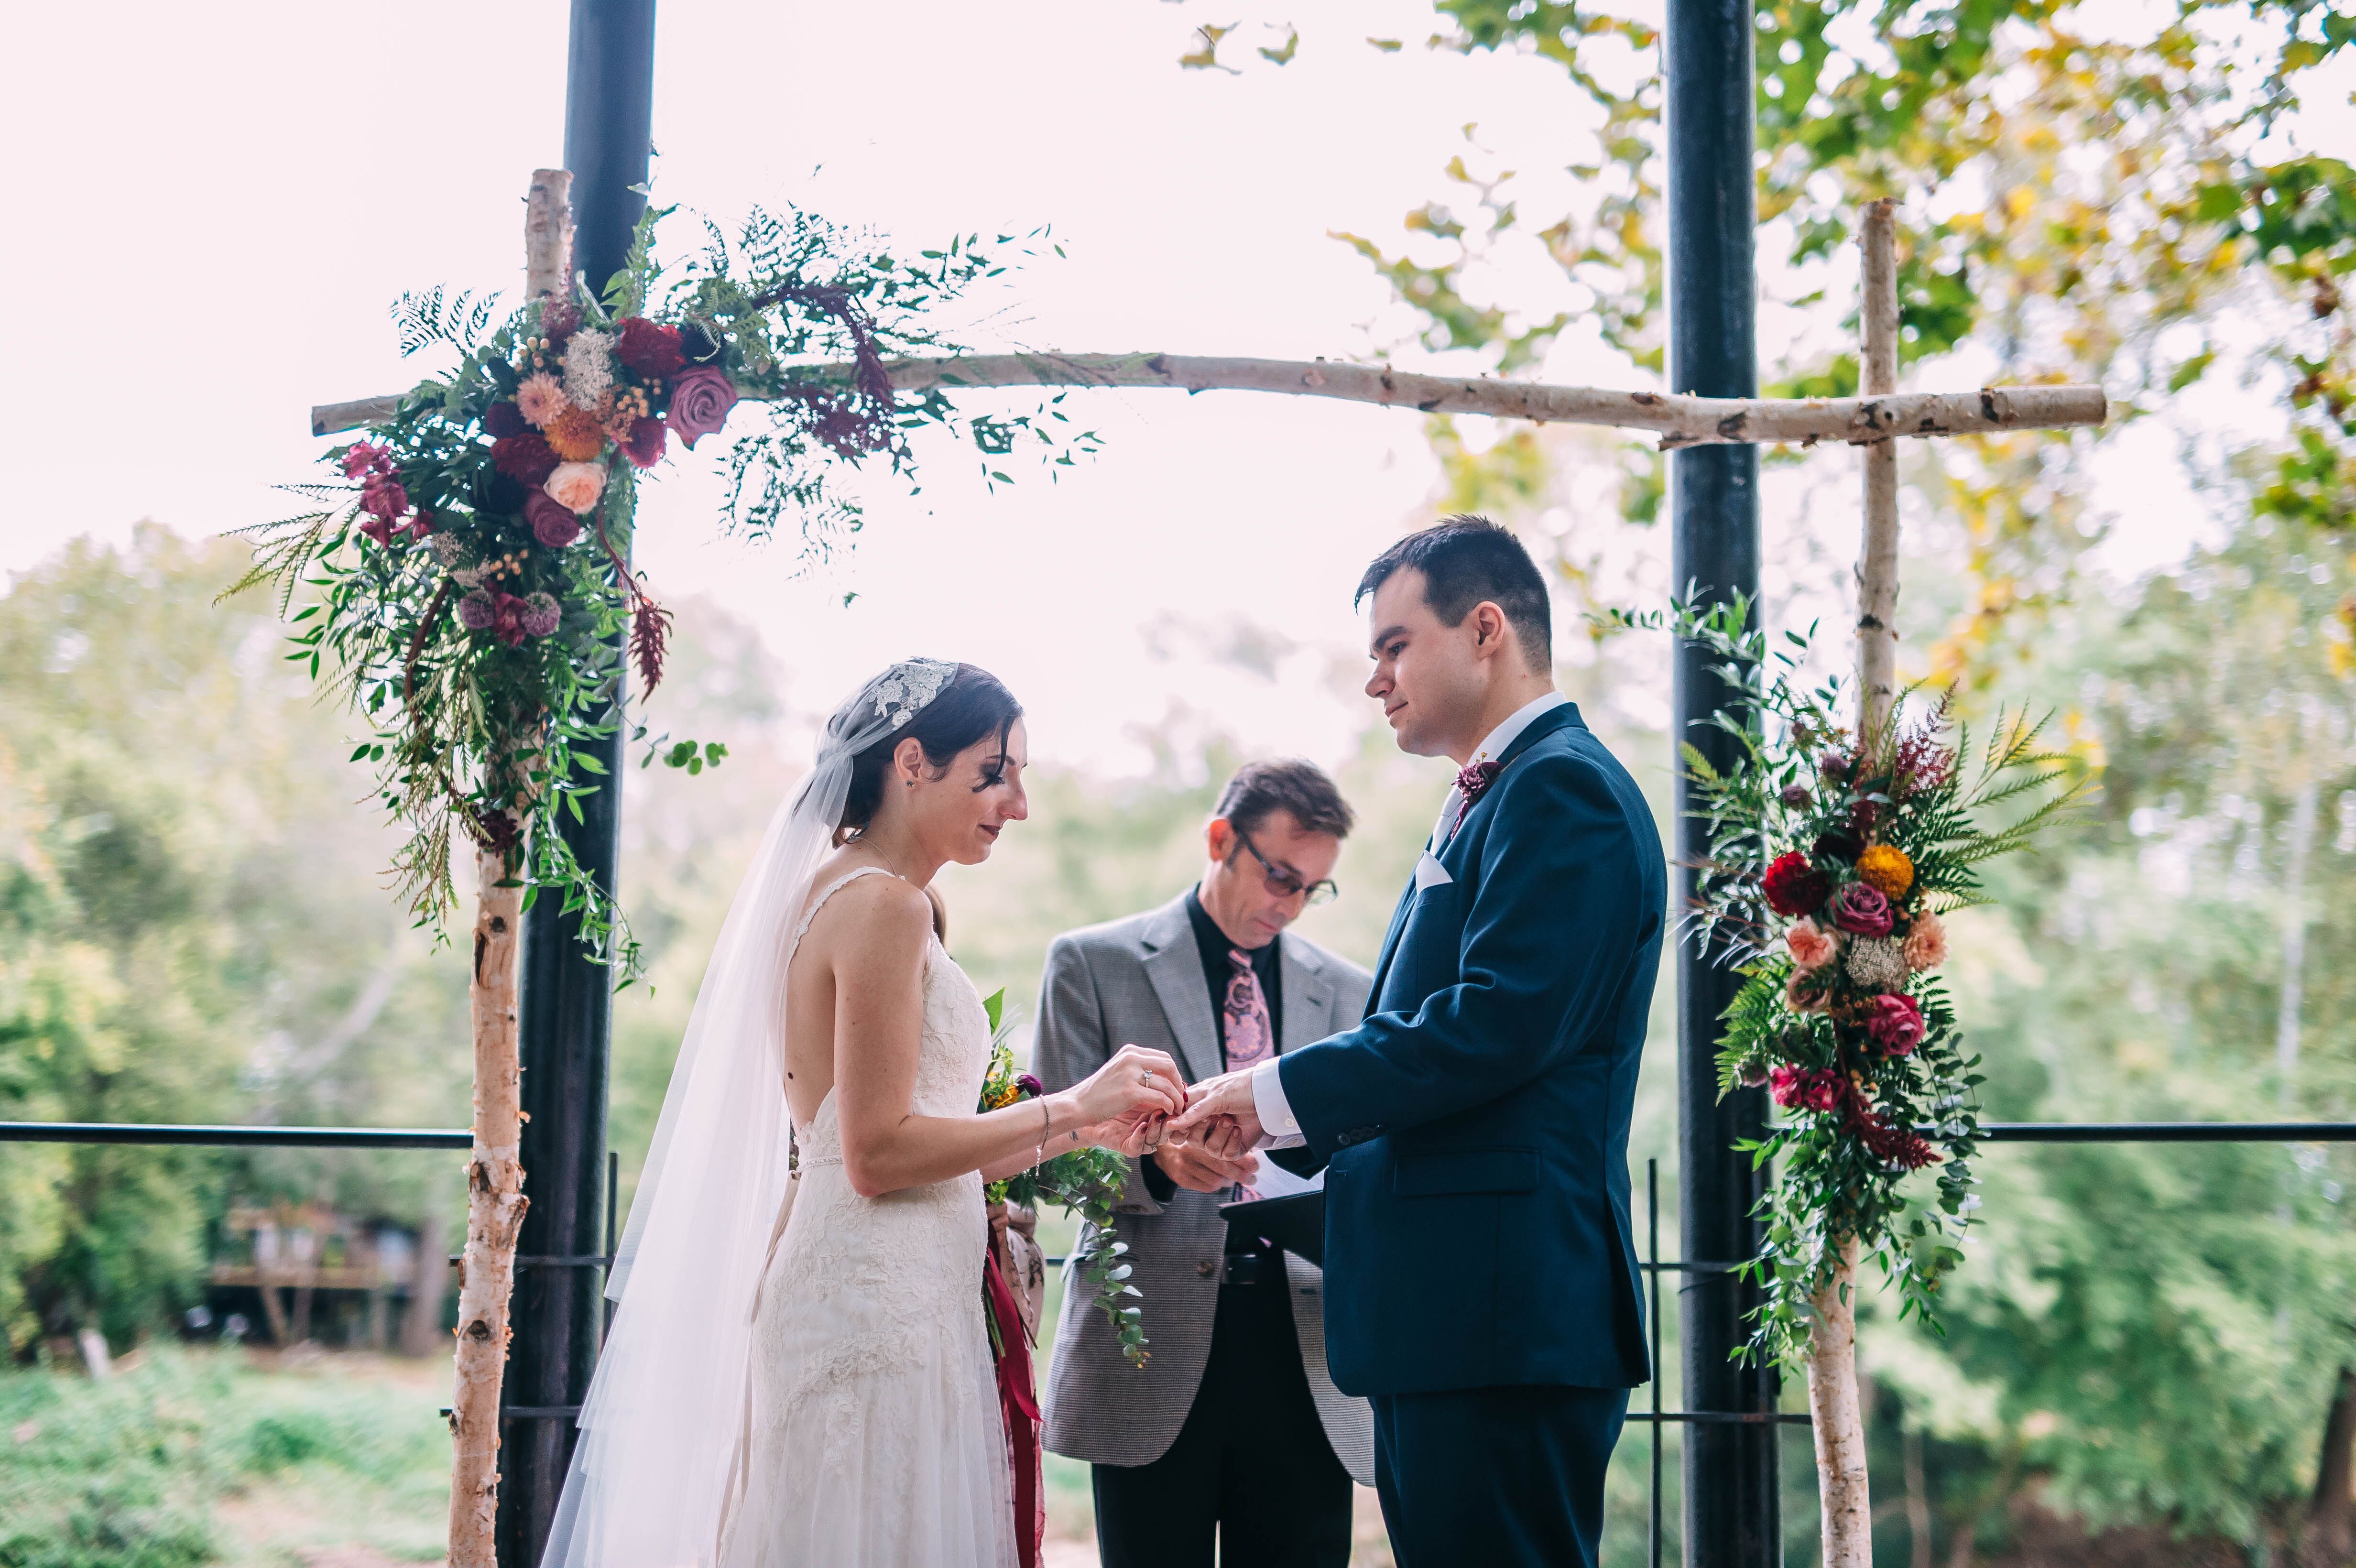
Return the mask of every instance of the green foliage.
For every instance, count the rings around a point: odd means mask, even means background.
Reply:
[[[0,1431],[11,1434],[8,1463],[0,1467],[0,1568],[192,1568],[227,1556],[232,1546],[211,1515],[216,1501],[266,1481],[316,1477],[346,1499],[343,1529],[354,1528],[352,1499],[390,1494],[433,1523],[443,1506],[434,1489],[446,1489],[446,1438],[428,1400],[412,1390],[247,1373],[230,1355],[184,1355],[166,1350],[105,1384],[41,1372],[0,1373]]]
[[[1107,1315],[1124,1356],[1141,1369],[1149,1359],[1141,1307],[1130,1298],[1142,1298],[1137,1287],[1129,1284],[1133,1266],[1125,1261],[1129,1247],[1116,1236],[1115,1216],[1129,1182],[1129,1161],[1116,1151],[1092,1147],[1072,1150],[988,1185],[988,1199],[1034,1210],[1050,1200],[1084,1219],[1088,1244],[1082,1264],[1083,1276],[1096,1288],[1096,1305]],[[1003,1108],[1037,1095],[1037,1081],[1016,1070],[1011,1043],[1012,1023],[1004,1015],[1005,994],[1003,987],[983,1000],[992,1032],[991,1053],[979,1101],[981,1113]]]
[[[192,546],[149,527],[121,552],[83,544],[18,577],[0,601],[0,1118],[138,1122],[273,1121],[448,1125],[465,1117],[463,976],[426,967],[374,888],[385,840],[351,824],[340,727],[272,652],[281,631],[262,603],[220,612],[209,600],[241,552],[231,544]],[[0,1355],[31,1358],[45,1340],[95,1328],[119,1349],[200,1296],[207,1227],[230,1198],[335,1200],[351,1213],[412,1224],[438,1204],[448,1165],[412,1155],[14,1144],[0,1147]]]

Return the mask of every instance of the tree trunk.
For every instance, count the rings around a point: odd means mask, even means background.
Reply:
[[[1663,449],[1713,443],[1879,443],[1892,436],[1932,436],[2103,424],[2107,413],[2104,393],[2096,386],[2037,386],[1847,399],[1727,399],[1408,373],[1384,365],[1327,360],[1300,361],[1151,353],[1038,353],[899,359],[885,364],[894,387],[905,390],[996,387],[1114,387],[1199,391],[1230,389],[1337,399],[1412,410],[1633,429],[1656,434]],[[399,397],[391,394],[312,409],[312,432],[318,436],[362,427],[391,417]],[[796,382],[849,382],[853,366],[844,361],[784,367]]]
[[[1814,1317],[1805,1367],[1822,1506],[1822,1559],[1826,1568],[1871,1568],[1871,1509],[1855,1353],[1855,1280],[1858,1243],[1844,1237],[1833,1275],[1824,1290],[1812,1299]]]
[[[477,848],[478,890],[470,993],[475,1055],[473,1145],[468,1168],[470,1200],[467,1235],[461,1269],[455,1389],[450,1420],[455,1449],[449,1521],[450,1568],[494,1568],[501,1383],[509,1335],[509,1314],[517,1237],[528,1204],[519,1157],[520,1121],[518,985],[522,891],[504,853]]]
[[[2345,1365],[2339,1371],[2334,1397],[2329,1408],[2315,1488],[2308,1506],[2299,1561],[2302,1568],[2342,1568],[2356,1552],[2356,1370]]]

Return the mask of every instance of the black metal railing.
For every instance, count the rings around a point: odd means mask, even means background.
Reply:
[[[1664,1541],[1662,1524],[1663,1427],[1671,1424],[1813,1424],[1810,1414],[1770,1410],[1733,1412],[1664,1412],[1661,1407],[1661,1277],[1664,1274],[1723,1275],[1745,1266],[1742,1261],[1661,1261],[1658,1256],[1660,1220],[1658,1159],[1647,1159],[1648,1235],[1647,1258],[1639,1265],[1649,1277],[1650,1410],[1628,1418],[1650,1425],[1650,1475],[1648,1563],[1660,1568]],[[2356,1122],[2285,1122],[2115,1123],[1982,1123],[1977,1135],[1983,1143],[2147,1143],[2356,1142]]]
[[[0,1142],[242,1147],[407,1148],[468,1149],[474,1141],[469,1129],[252,1126],[234,1125],[0,1122]],[[610,1268],[615,1252],[619,1154],[608,1150],[606,1166],[605,1251],[601,1254],[560,1255],[518,1254],[512,1264],[518,1271],[537,1268]],[[502,1406],[501,1422],[571,1419],[578,1414],[578,1405],[527,1406]],[[610,1328],[614,1303],[606,1302],[601,1328]],[[449,1265],[459,1266],[463,1253],[448,1256]]]
[[[0,1122],[0,1142],[90,1143],[93,1144],[380,1148],[467,1148],[473,1138],[466,1129],[239,1126],[195,1125]],[[1661,1407],[1661,1276],[1723,1275],[1745,1266],[1742,1260],[1661,1260],[1658,1166],[1658,1159],[1647,1159],[1647,1253],[1641,1265],[1649,1292],[1650,1409],[1628,1418],[1650,1426],[1649,1563],[1659,1568],[1664,1543],[1662,1523],[1663,1428],[1672,1424],[1810,1425],[1808,1413],[1777,1411],[1664,1411]],[[1985,1123],[1978,1129],[1981,1142],[1995,1144],[2356,1142],[2356,1122]],[[619,1155],[608,1150],[605,1253],[602,1255],[517,1256],[517,1268],[610,1266],[615,1251]],[[569,1420],[578,1414],[578,1405],[503,1408],[502,1421]]]

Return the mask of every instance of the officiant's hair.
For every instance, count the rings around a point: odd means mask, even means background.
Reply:
[[[1012,727],[1024,712],[1021,704],[1000,680],[977,666],[960,663],[949,683],[904,726],[892,731],[857,753],[836,841],[869,826],[881,805],[885,779],[896,747],[906,739],[916,738],[937,779],[958,753],[994,734],[1003,752]]]
[[[1495,603],[1522,638],[1530,668],[1545,674],[1552,670],[1551,610],[1545,580],[1526,549],[1511,531],[1478,515],[1458,514],[1400,539],[1375,560],[1363,573],[1353,601],[1354,610],[1400,569],[1413,567],[1426,576],[1425,602],[1443,625],[1454,627],[1482,601]]]
[[[1312,763],[1296,758],[1246,763],[1226,783],[1213,815],[1226,819],[1238,834],[1253,832],[1279,809],[1289,813],[1302,831],[1345,838],[1355,825],[1355,815],[1332,779]],[[1239,845],[1230,858],[1243,852]]]

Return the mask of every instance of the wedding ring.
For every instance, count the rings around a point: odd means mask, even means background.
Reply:
[[[1148,1084],[1153,1083],[1156,1080],[1156,1073],[1151,1069],[1145,1069],[1141,1072],[1141,1083]]]

